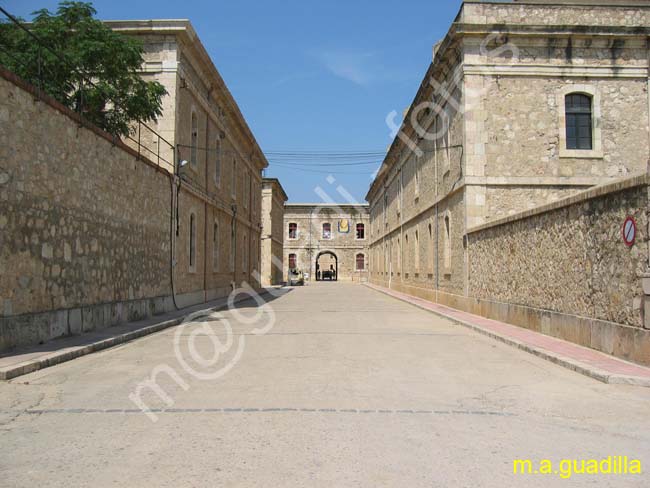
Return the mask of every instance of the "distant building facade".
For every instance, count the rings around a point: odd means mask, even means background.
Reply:
[[[264,178],[262,182],[261,208],[262,218],[261,257],[261,281],[263,286],[278,285],[283,283],[284,231],[284,206],[288,198],[278,179],[272,178]]]
[[[284,276],[286,280],[289,269],[296,268],[308,274],[310,280],[366,281],[368,273],[368,236],[369,218],[367,205],[354,205],[286,204],[284,211]]]

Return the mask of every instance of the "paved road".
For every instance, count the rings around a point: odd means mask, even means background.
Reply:
[[[512,475],[512,459],[603,458],[620,454],[642,460],[645,471],[650,470],[650,389],[604,385],[467,330],[448,321],[359,285],[326,283],[294,289],[273,300],[253,322],[250,315],[256,311],[250,304],[211,321],[205,330],[200,323],[172,330],[0,384],[0,487],[212,486],[359,487],[650,486],[649,476],[573,476],[569,484],[557,476]],[[140,398],[156,421],[143,414],[129,397],[153,371],[164,371],[158,376],[159,392],[143,388]],[[184,370],[173,345],[176,334],[181,358],[193,369]],[[222,375],[214,380],[197,377]]]

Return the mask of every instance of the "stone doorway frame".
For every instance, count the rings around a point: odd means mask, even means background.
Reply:
[[[325,250],[327,251],[322,251],[318,253],[315,259],[315,281],[323,281],[319,274],[319,259],[325,255],[329,255],[333,257],[335,261],[335,277],[332,281],[338,281],[339,277],[338,268],[338,257],[333,251]]]

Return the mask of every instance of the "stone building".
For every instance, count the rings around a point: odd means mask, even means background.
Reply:
[[[289,269],[296,268],[308,274],[310,280],[319,280],[323,278],[330,278],[334,280],[357,281],[366,281],[368,269],[368,229],[369,225],[368,206],[364,204],[358,205],[342,204],[338,205],[306,204],[286,204],[284,215],[284,276],[287,277]]]
[[[463,308],[476,292],[472,271],[483,255],[470,256],[474,229],[495,224],[594,187],[645,173],[650,149],[647,36],[650,29],[650,9],[647,1],[630,9],[630,2],[537,2],[495,3],[484,1],[465,2],[445,38],[435,46],[433,59],[366,199],[370,202],[370,265],[372,282]],[[640,297],[632,293],[624,298],[630,306]],[[490,274],[490,261],[485,261],[481,271]],[[642,326],[639,316],[633,325]],[[507,288],[509,278],[501,275]]]
[[[57,337],[91,331],[224,296],[243,283],[259,288],[261,220],[261,172],[268,164],[231,95],[188,21],[128,21],[107,23],[116,30],[142,39],[147,54],[142,76],[160,81],[167,89],[163,115],[153,127],[162,137],[140,130],[131,141],[117,141],[0,67],[0,142],[0,207],[0,350],[44,342]],[[139,138],[143,147],[133,146]]]
[[[139,39],[144,44],[145,60],[142,76],[160,82],[169,91],[163,102],[163,116],[152,126],[167,142],[142,137],[150,146],[152,153],[160,151],[166,161],[187,162],[178,172],[182,190],[179,195],[179,228],[175,282],[176,290],[183,305],[226,295],[233,286],[245,281],[253,286],[259,286],[261,235],[261,193],[262,171],[268,164],[234,99],[188,20],[136,20],[132,21],[108,21],[107,25],[116,31]],[[175,154],[169,154],[169,148],[175,148]]]
[[[262,218],[261,255],[261,281],[263,286],[276,285],[283,283],[283,261],[284,225],[283,221],[284,211],[284,206],[287,200],[287,196],[278,179],[272,178],[264,178],[262,182],[261,210]]]

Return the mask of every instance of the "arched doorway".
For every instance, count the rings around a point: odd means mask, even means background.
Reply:
[[[323,251],[316,256],[316,281],[338,281],[338,258],[332,251]]]

